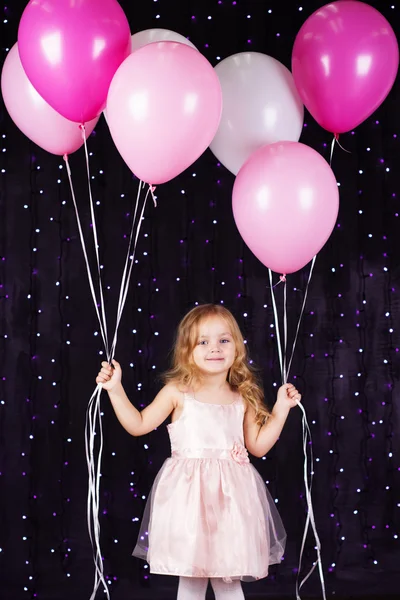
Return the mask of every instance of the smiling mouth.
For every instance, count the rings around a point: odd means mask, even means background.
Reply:
[[[215,358],[211,359],[205,359],[208,361],[213,361],[211,362],[215,361],[214,362],[222,361],[225,359],[223,358]]]

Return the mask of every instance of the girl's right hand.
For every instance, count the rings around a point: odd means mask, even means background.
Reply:
[[[118,361],[112,360],[113,367],[111,367],[109,363],[105,362],[101,362],[101,368],[96,379],[97,384],[101,383],[104,390],[111,391],[115,386],[121,382],[122,376],[122,371]]]

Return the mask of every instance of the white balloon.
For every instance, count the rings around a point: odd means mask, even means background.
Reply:
[[[165,41],[170,41],[182,43],[187,45],[195,49],[197,49],[187,38],[180,34],[176,32],[165,29],[155,28],[151,29],[144,30],[132,35],[132,52],[150,43]]]
[[[233,55],[220,62],[215,68],[221,84],[223,96],[223,110],[219,128],[210,148],[219,161],[234,174],[236,175],[253,152],[264,145],[282,141],[298,141],[302,132],[304,117],[304,108],[294,83],[291,72],[282,64],[272,57],[257,52],[246,52]]]

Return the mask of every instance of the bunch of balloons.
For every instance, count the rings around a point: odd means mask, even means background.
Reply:
[[[222,61],[216,68],[222,87],[224,103],[220,127],[210,147],[216,156],[236,177],[233,190],[233,213],[239,231],[248,248],[271,270],[284,274],[292,273],[306,265],[325,244],[335,226],[339,205],[338,187],[332,170],[316,151],[298,142],[303,124],[303,103],[320,125],[337,136],[354,128],[371,115],[385,99],[392,87],[398,71],[399,53],[396,37],[390,25],[380,12],[369,5],[355,0],[338,0],[318,9],[304,23],[295,40],[292,57],[292,74],[273,58],[255,53],[236,54]]]
[[[228,57],[213,68],[192,43],[178,33],[162,29],[151,29],[131,35],[127,19],[117,0],[30,0],[21,18],[17,43],[10,51],[3,67],[1,86],[6,107],[17,126],[33,141],[50,152],[61,155],[73,152],[82,145],[81,123],[90,134],[103,110],[117,149],[134,174],[151,185],[163,183],[177,176],[194,162],[209,146],[219,161],[236,176],[233,192],[233,213],[239,231],[247,245],[265,265],[275,271],[287,274],[304,267],[328,240],[337,218],[339,198],[336,180],[329,166],[317,152],[299,142],[304,120],[304,104],[320,125],[335,135],[351,130],[371,115],[387,96],[395,80],[399,62],[399,52],[395,34],[384,16],[369,5],[357,0],[338,0],[320,8],[306,20],[295,39],[292,57],[292,73],[276,59],[257,52],[245,52]]]
[[[159,184],[175,177],[194,162],[210,144],[218,128],[222,107],[222,95],[218,77],[209,62],[183,36],[164,30],[149,30],[131,36],[127,19],[117,0],[30,0],[21,18],[17,42],[8,55],[3,68],[1,84],[4,101],[10,115],[18,127],[32,140],[47,151],[60,155],[71,154],[83,144],[81,125],[90,133],[105,108],[112,137],[120,153],[135,175],[149,184]]]

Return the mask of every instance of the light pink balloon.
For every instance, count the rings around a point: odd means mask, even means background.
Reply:
[[[82,134],[78,123],[71,122],[55,111],[38,93],[32,85],[23,70],[18,51],[18,46],[16,43],[8,54],[2,70],[1,87],[4,103],[12,119],[19,129],[31,140],[39,146],[49,152],[58,155],[71,154],[81,147],[83,143]],[[86,134],[90,135],[98,121],[98,117],[86,124]]]
[[[131,52],[133,52],[148,44],[156,42],[167,41],[172,41],[184,44],[196,49],[196,47],[189,40],[179,33],[170,30],[159,28],[154,28],[141,31],[136,33],[131,36]],[[107,111],[105,109],[103,112],[106,121],[108,125]]]
[[[222,94],[218,78],[209,62],[196,50],[186,45],[173,42],[159,42],[144,46],[129,56],[119,68],[111,84],[107,101],[107,118],[111,133],[117,148],[128,166],[137,177],[151,184],[163,183],[177,176],[195,161],[209,145],[217,130],[222,110]]]
[[[87,122],[99,115],[104,108],[110,83],[118,67],[131,51],[131,40],[129,24],[121,7],[116,0],[30,0],[21,18],[18,34],[19,50],[22,64],[29,79],[41,96],[58,112],[68,119],[82,123]]]
[[[328,239],[336,222],[339,205],[339,195],[336,179],[327,162],[313,149],[303,144],[295,142],[278,142],[261,148],[254,153],[242,168],[236,178],[233,190],[233,211],[236,224],[243,239],[249,248],[264,265],[274,271],[283,274],[293,273],[306,265],[321,249]]]
[[[370,5],[352,0],[342,0],[327,5],[317,10],[304,23],[295,40],[292,59],[292,70],[296,86],[305,105],[318,123],[327,130],[337,134],[351,130],[370,116],[384,100],[393,86],[399,65],[399,49],[394,31],[383,15]]]

